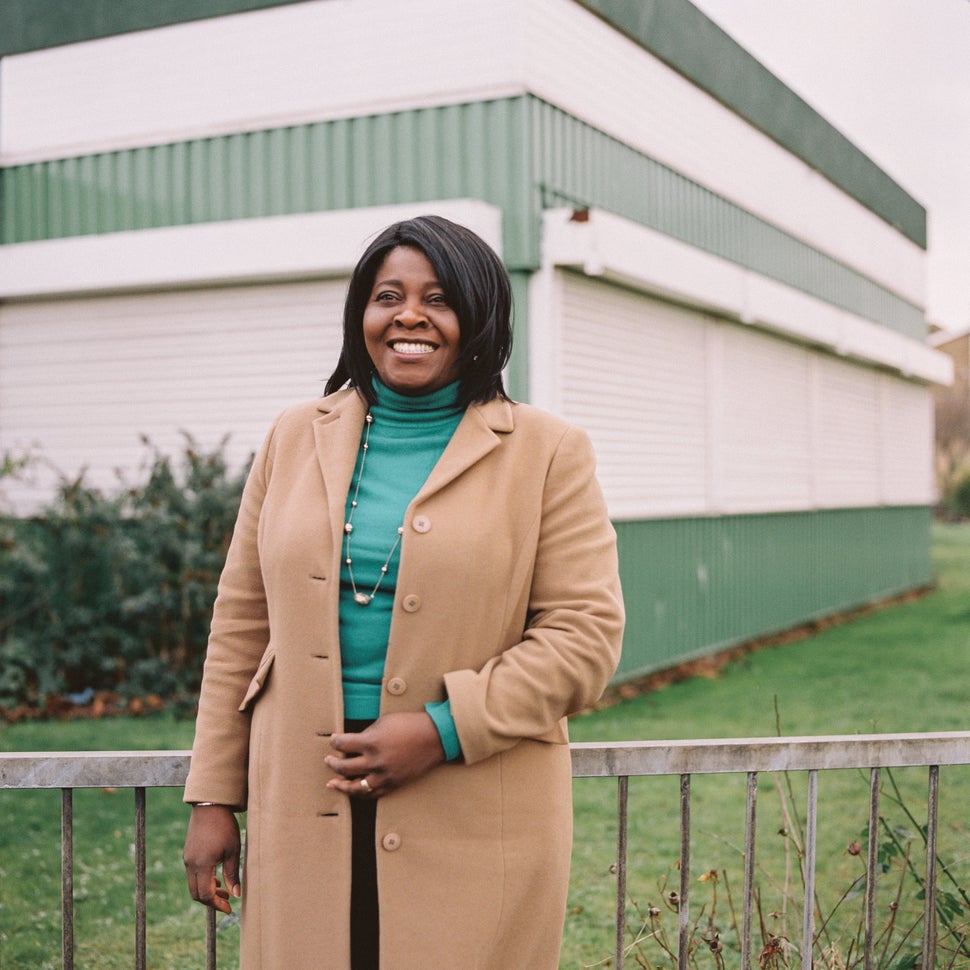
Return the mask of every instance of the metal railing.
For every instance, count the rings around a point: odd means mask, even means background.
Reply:
[[[901,767],[927,767],[928,775],[926,835],[927,853],[923,923],[922,968],[936,968],[936,943],[937,845],[940,766],[970,764],[970,731],[935,734],[866,735],[764,739],[744,739],[572,744],[573,777],[614,777],[618,779],[617,811],[618,827],[616,928],[614,967],[623,970],[625,961],[628,798],[628,779],[633,776],[672,775],[680,777],[680,882],[678,898],[678,970],[688,968],[690,920],[691,776],[724,773],[745,773],[747,777],[744,848],[744,879],[741,936],[741,970],[750,970],[755,963],[752,947],[758,774],[766,772],[806,771],[808,775],[804,861],[805,879],[801,951],[801,970],[812,970],[815,933],[815,875],[817,836],[819,771],[838,769],[869,769],[869,833],[866,868],[864,968],[875,970],[874,940],[876,887],[879,868],[877,853],[881,769]]]
[[[928,969],[937,966],[937,845],[940,766],[970,764],[970,731],[934,734],[862,735],[821,737],[594,743],[571,744],[574,778],[607,777],[617,778],[617,840],[614,968],[623,970],[626,957],[628,782],[634,776],[677,776],[680,780],[680,883],[678,897],[678,969],[686,970],[689,961],[691,844],[691,782],[694,775],[733,773],[746,775],[743,900],[741,926],[741,970],[751,970],[756,960],[752,949],[758,775],[801,770],[808,774],[804,852],[805,885],[800,955],[802,970],[812,970],[815,933],[815,873],[818,807],[818,772],[836,769],[869,770],[869,832],[878,831],[881,770],[902,767],[927,768],[926,868],[921,967]],[[60,789],[62,796],[62,967],[74,969],[73,912],[73,791],[79,788],[132,788],[135,796],[135,969],[146,969],[145,793],[148,788],[182,787],[189,768],[189,751],[150,752],[0,753],[0,789]],[[866,864],[864,967],[874,970],[875,904],[879,865],[876,837],[869,837]],[[209,909],[206,934],[206,970],[216,969],[215,912]]]

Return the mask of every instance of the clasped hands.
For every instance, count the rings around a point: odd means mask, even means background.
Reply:
[[[326,764],[337,775],[327,783],[327,787],[354,797],[380,797],[419,777],[445,760],[445,755],[438,732],[430,716],[424,712],[386,714],[358,734],[334,734],[330,743],[336,753],[325,757]]]
[[[378,798],[421,776],[445,760],[445,754],[434,722],[426,712],[405,712],[384,715],[360,733],[333,734],[330,743],[335,752],[324,759],[336,776],[326,783],[328,788],[354,797]],[[230,898],[239,898],[241,894],[239,871],[241,846],[239,826],[232,809],[222,805],[193,806],[183,854],[190,895],[197,901],[227,914],[232,913]],[[225,883],[224,889],[217,873],[220,865]]]

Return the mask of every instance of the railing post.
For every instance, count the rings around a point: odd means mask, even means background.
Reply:
[[[690,858],[690,822],[691,778],[690,774],[682,774],[680,784],[681,845],[680,854],[680,883],[678,921],[678,970],[688,970],[689,956],[689,937],[690,933],[689,916]]]
[[[876,898],[878,862],[879,808],[880,796],[880,769],[876,767],[870,770],[870,793],[869,834],[867,850],[864,943],[864,970],[874,970],[874,953]]]
[[[808,789],[806,819],[804,874],[805,897],[804,901],[803,918],[802,970],[813,970],[815,889],[817,836],[818,781],[818,771],[813,769],[808,772]]]
[[[743,901],[741,949],[741,970],[750,970],[752,963],[752,918],[754,887],[757,789],[758,772],[749,772],[747,776],[747,789],[745,835]]]
[[[62,964],[63,970],[74,970],[74,918],[73,895],[73,788],[61,788],[61,857],[62,879]]]
[[[618,826],[616,874],[617,878],[615,926],[615,970],[624,970],[625,956],[626,916],[627,850],[628,820],[628,776],[619,776],[617,795],[617,822]]]
[[[217,970],[216,920],[216,911],[210,907],[206,907],[206,970]]]
[[[146,970],[147,961],[146,944],[146,790],[142,787],[134,789],[135,803],[135,873],[136,878],[135,895],[135,970]]]
[[[922,966],[926,968],[935,968],[937,935],[936,906],[937,884],[937,830],[938,816],[939,766],[929,766],[926,844],[926,873],[924,909],[923,959]]]

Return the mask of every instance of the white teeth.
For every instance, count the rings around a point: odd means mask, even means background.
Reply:
[[[424,343],[417,343],[395,342],[392,346],[395,351],[404,354],[417,355],[430,353],[434,351],[434,346]]]

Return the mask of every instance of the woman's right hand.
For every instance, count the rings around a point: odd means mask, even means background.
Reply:
[[[237,819],[230,808],[220,805],[193,806],[183,852],[183,857],[190,894],[194,900],[228,914],[232,912],[229,896],[237,898],[241,895],[239,875],[241,841]],[[226,888],[222,888],[216,871],[221,864]]]

